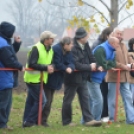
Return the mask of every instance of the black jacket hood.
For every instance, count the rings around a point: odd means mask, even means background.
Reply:
[[[13,34],[15,31],[15,26],[8,22],[2,22],[0,25],[0,36],[1,36],[6,39],[8,39],[12,38]]]

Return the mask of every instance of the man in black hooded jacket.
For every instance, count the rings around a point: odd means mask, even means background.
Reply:
[[[7,38],[10,36],[10,31],[9,33],[10,30],[10,26],[8,26],[8,22],[2,22],[1,25],[0,36],[6,39],[12,47],[13,48],[15,53],[17,53],[19,51],[22,41],[21,43],[21,39],[20,36],[15,36],[10,39],[11,38]],[[14,88],[18,86],[18,72],[16,69],[13,73],[14,84],[13,85]],[[6,25],[6,29],[5,31],[5,27]],[[6,33],[7,31],[8,33]]]
[[[0,68],[11,68],[21,70],[19,71],[23,70],[23,66],[19,63],[15,54],[15,52],[12,45],[11,44],[11,39],[13,36],[15,30],[15,26],[7,22],[2,22],[0,25]],[[12,101],[12,89],[14,85],[13,72],[13,71],[0,70],[0,128],[8,128],[7,125],[7,124],[9,117]]]

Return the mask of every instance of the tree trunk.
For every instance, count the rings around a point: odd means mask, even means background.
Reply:
[[[109,25],[113,28],[114,28],[118,26],[118,0],[111,0],[111,6],[110,19],[111,19],[110,22],[111,24]]]

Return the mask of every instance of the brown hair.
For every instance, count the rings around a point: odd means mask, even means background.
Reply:
[[[99,40],[100,38],[103,42],[107,40],[107,36],[108,36],[112,33],[113,29],[109,27],[108,27],[106,28],[102,31],[102,32],[99,37]]]

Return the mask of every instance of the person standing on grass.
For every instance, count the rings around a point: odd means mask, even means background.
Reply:
[[[108,115],[108,104],[107,100],[108,88],[108,83],[105,82],[105,79],[104,78],[101,84],[100,83],[100,88],[102,95],[103,99],[103,103],[102,116],[101,114],[102,121],[107,122],[109,120]],[[109,27],[108,27],[104,29],[97,40],[94,42],[92,48],[91,47],[92,50],[97,46],[105,42],[108,38],[112,31],[113,30]]]
[[[108,40],[94,48],[93,53],[95,57],[98,64],[103,67],[104,71],[102,72],[91,72],[90,78],[88,84],[90,97],[91,103],[91,111],[96,121],[97,120],[101,120],[102,111],[103,107],[103,99],[100,88],[100,84],[101,84],[103,79],[105,78],[107,71],[108,70],[109,70],[116,67],[115,56],[115,51],[118,47],[119,45],[119,41],[118,39],[114,37],[110,37]]]
[[[50,74],[54,72],[54,66],[50,63],[52,63],[53,55],[53,51],[51,47],[54,41],[54,39],[56,36],[56,35],[49,31],[45,31],[41,34],[40,39],[40,41],[35,45],[33,47],[28,54],[28,58],[27,62],[26,67],[34,69],[36,71],[26,71],[24,75],[24,80],[26,83],[28,89],[28,93],[26,101],[24,113],[23,120],[23,127],[29,127],[33,126],[37,124],[38,115],[39,101],[40,87],[41,79],[40,74],[41,76],[41,72],[43,72],[43,83],[46,84],[48,80],[48,74]],[[43,100],[42,105],[44,109],[44,107],[46,103],[46,97],[44,91],[42,92]]]
[[[15,52],[12,46],[12,42],[11,41],[13,37],[15,30],[15,26],[8,22],[2,22],[0,25],[0,68],[10,68],[17,69],[21,71],[25,71],[24,70],[23,66],[19,63],[15,54]],[[0,128],[11,129],[13,128],[7,126],[7,121],[8,123],[11,108],[12,102],[12,90],[14,86],[14,82],[13,73],[15,71],[9,70],[11,71],[1,70],[0,71]]]
[[[132,38],[128,41],[128,45],[129,51],[128,49],[129,59],[130,57],[133,61],[134,59],[134,38]],[[132,92],[133,104],[134,106],[134,71],[131,71],[130,74],[131,75],[130,78],[130,88]],[[133,64],[132,63],[131,68],[133,68]]]
[[[85,120],[85,126],[101,126],[101,121],[98,121],[94,120],[92,115],[90,111],[89,104],[89,96],[87,84],[87,80],[89,76],[89,72],[95,70],[96,70],[96,61],[90,49],[88,42],[88,35],[86,31],[83,27],[81,27],[76,30],[74,41],[73,44],[74,45],[72,51],[75,67],[76,70],[80,70],[78,72],[74,72],[65,76],[64,83],[65,88],[63,100],[62,109],[62,122],[63,126],[75,126],[75,123],[72,122],[72,109],[71,105],[77,91],[78,95],[80,104],[84,120]]]
[[[42,117],[42,125],[45,127],[49,127],[48,123],[48,117],[50,113],[51,106],[53,98],[53,97],[55,90],[60,90],[63,83],[64,76],[67,74],[71,74],[75,68],[71,51],[72,47],[73,47],[72,40],[70,37],[64,37],[60,42],[52,47],[52,48],[54,52],[53,63],[55,67],[56,70],[59,70],[54,72],[54,73],[49,75],[48,81],[45,85],[44,91],[47,99],[47,102],[43,110]]]
[[[14,41],[12,45],[15,52],[16,54],[19,50],[22,42],[21,41],[21,40],[20,36],[14,36]],[[18,75],[19,77],[18,71],[14,71],[13,75],[14,79],[14,86],[12,87],[16,88],[18,85]]]
[[[119,46],[116,50],[116,63],[118,63],[118,68],[122,69],[120,73],[120,93],[122,97],[123,102],[125,111],[126,119],[127,124],[134,124],[134,110],[132,98],[132,93],[130,89],[130,67],[127,65],[134,62],[132,61],[130,61],[130,59],[128,55],[128,51],[126,45],[122,42],[123,38],[123,30],[117,27],[118,28],[115,28],[110,36],[118,38],[120,42],[119,41]],[[108,105],[109,115],[110,121],[114,121],[115,111],[116,89],[117,75],[117,71],[113,72],[108,70],[106,78],[106,82],[108,82]]]

